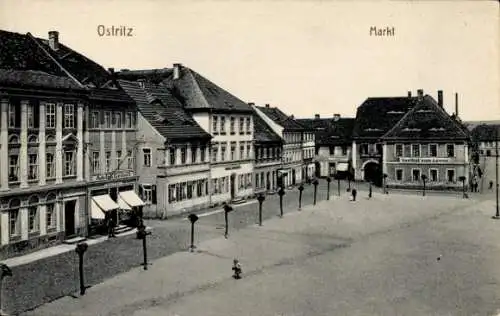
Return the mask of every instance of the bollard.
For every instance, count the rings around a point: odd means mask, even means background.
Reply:
[[[280,216],[282,219],[283,215],[283,197],[285,194],[285,192],[283,188],[280,188],[279,192],[278,192],[280,199]]]
[[[423,182],[423,196],[427,195],[426,194],[426,181],[427,177],[424,173],[421,177]]]
[[[302,195],[304,188],[303,184],[301,183],[299,187],[298,186],[299,194],[299,208],[297,209],[301,210],[302,199]]]
[[[228,237],[228,213],[232,211],[234,209],[231,206],[225,203],[224,202],[223,210],[224,208],[225,218],[225,233],[224,235],[227,240]]]
[[[259,203],[259,226],[262,226],[262,206],[265,199],[265,195],[262,193],[260,193],[257,198],[257,199]]]
[[[330,198],[330,186],[331,178],[329,177],[326,178],[327,182],[327,200],[331,199]]]
[[[83,257],[88,248],[88,244],[86,243],[78,243],[75,250],[79,257],[79,266],[80,286],[80,295],[84,295],[85,293],[84,277],[83,262]]]
[[[313,205],[316,205],[317,197],[317,188],[319,183],[317,179],[314,179],[313,183],[314,187],[314,198]]]
[[[3,311],[3,307],[2,302],[3,302],[2,291],[3,279],[7,276],[12,276],[12,270],[6,264],[2,263],[0,263],[0,315],[5,315]]]
[[[190,251],[193,252],[195,247],[194,244],[194,225],[197,220],[198,220],[198,216],[195,214],[190,214],[188,217],[191,223],[191,240]]]
[[[146,242],[147,238],[145,238],[149,235],[151,235],[151,232],[147,232],[144,225],[138,227],[138,230],[137,235],[138,239],[142,239],[143,253],[143,264],[144,270],[148,270],[147,253],[147,246]]]

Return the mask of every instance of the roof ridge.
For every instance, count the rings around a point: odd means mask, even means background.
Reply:
[[[187,75],[189,76],[191,81],[194,83],[194,87],[197,91],[202,97],[203,101],[205,102],[204,107],[210,108],[210,104],[207,99],[206,95],[203,93],[203,89],[201,89],[200,85],[196,77],[193,73],[194,71],[188,67],[182,67],[182,69],[186,71]]]
[[[25,35],[34,42],[50,59],[63,71],[66,75],[77,83],[80,87],[84,88],[85,86],[80,82],[67,70],[46,50],[30,32],[29,32]]]

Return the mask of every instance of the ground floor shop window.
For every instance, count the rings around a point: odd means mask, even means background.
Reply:
[[[455,181],[455,170],[453,169],[448,169],[447,172],[447,181],[451,183],[454,183]]]
[[[168,199],[169,203],[173,203],[190,199],[201,197],[208,195],[208,179],[201,179],[199,180],[189,181],[172,184],[168,185],[168,192],[169,196]],[[217,178],[213,180],[218,180]]]
[[[399,181],[403,181],[403,169],[396,169],[395,176],[396,180]]]
[[[429,178],[430,182],[437,182],[438,180],[438,170],[436,169],[430,169],[429,174]]]
[[[39,208],[37,204],[38,204],[38,198],[34,197],[33,197],[29,199],[28,217],[28,227],[29,233],[34,233],[39,231]]]
[[[412,180],[415,182],[420,181],[420,169],[412,169]]]

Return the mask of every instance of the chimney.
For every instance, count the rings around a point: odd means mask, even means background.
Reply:
[[[176,80],[180,78],[180,71],[182,66],[183,65],[179,63],[175,63],[174,65],[173,63],[173,79]]]
[[[137,81],[140,87],[143,88],[145,87],[145,79],[138,79]]]
[[[412,92],[410,91],[408,91],[408,98],[411,98],[412,96]]]
[[[269,104],[265,104],[265,107],[268,108],[271,106]]]
[[[108,68],[108,72],[112,75],[114,75],[114,68]]]
[[[248,104],[249,106],[253,106],[256,104],[253,102],[249,102]]]
[[[289,117],[292,119],[294,119],[294,115],[293,114]]]
[[[315,114],[315,119],[320,119],[320,114]]]
[[[455,93],[455,116],[457,117],[459,116],[458,103],[458,93]]]
[[[442,109],[443,105],[443,92],[442,90],[438,90],[438,104]]]
[[[333,115],[334,121],[338,121],[340,118],[341,117],[340,114],[335,114]]]
[[[418,89],[417,92],[418,98],[420,101],[423,97],[424,92],[423,89]]]
[[[48,33],[49,41],[49,45],[52,50],[58,50],[59,46],[59,32],[57,31],[49,31]]]

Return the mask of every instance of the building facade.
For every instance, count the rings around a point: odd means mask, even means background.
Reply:
[[[321,118],[319,114],[316,114],[314,119],[298,119],[298,122],[314,130],[315,136],[315,155],[314,159],[316,174],[317,177],[327,177],[329,176],[342,179],[347,178],[350,170],[351,162],[351,147],[352,143],[351,136],[352,130],[354,123],[354,118],[341,118],[339,114],[334,114],[332,118]]]
[[[202,129],[184,110],[182,106],[163,84],[151,82],[151,75],[154,71],[139,70],[141,71],[123,71],[117,76],[131,80],[119,80],[120,86],[136,101],[139,111],[139,117],[137,138],[140,144],[136,160],[139,179],[139,191],[144,202],[143,214],[147,218],[166,218],[171,215],[197,209],[205,208],[210,205],[209,184],[210,177],[209,150],[211,136]]]
[[[254,141],[253,110],[249,105],[207,79],[191,69],[175,63],[169,75],[163,81],[181,103],[186,112],[208,133],[212,136],[210,146],[210,179],[209,188],[211,205],[219,205],[224,202],[236,202],[253,196],[254,152]]]
[[[478,182],[480,192],[484,192],[487,190],[494,189],[494,186],[490,188],[490,183],[495,183],[497,175],[500,177],[500,172],[496,169],[497,154],[497,143],[500,132],[500,124],[481,124],[474,127],[471,132],[472,141],[471,160],[471,178],[475,177]]]

